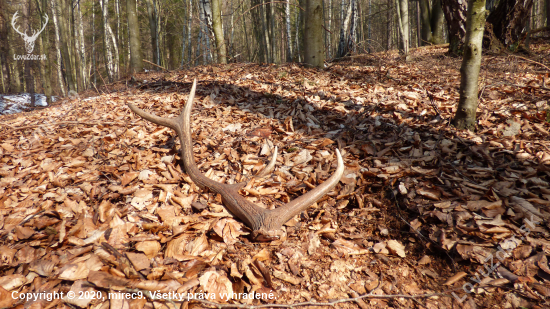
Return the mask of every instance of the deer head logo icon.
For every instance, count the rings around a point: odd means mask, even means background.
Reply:
[[[49,19],[47,14],[45,14],[45,20],[44,24],[40,30],[40,31],[33,30],[33,35],[29,36],[24,32],[19,31],[19,27],[16,27],[15,23],[18,17],[18,12],[16,11],[12,18],[12,26],[16,32],[20,34],[22,36],[25,43],[25,48],[28,54],[32,53],[34,49],[35,43],[35,41],[40,33],[45,29],[46,24],[47,24]]]

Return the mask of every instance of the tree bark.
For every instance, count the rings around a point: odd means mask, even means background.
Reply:
[[[401,38],[400,50],[406,58],[408,56],[410,43],[409,36],[409,28],[408,5],[408,0],[396,0],[397,9],[398,17],[398,21]]]
[[[387,24],[386,29],[387,33],[386,40],[386,49],[388,52],[391,48],[392,44],[392,28],[393,30],[392,23],[392,16],[393,18],[392,11],[392,6],[393,0],[387,0]]]
[[[292,46],[291,25],[290,3],[290,0],[286,0],[285,11],[285,22],[286,26],[287,46],[287,62],[291,62],[293,58],[292,51],[293,53]]]
[[[101,7],[103,20],[103,34],[104,50],[104,54],[107,72],[108,77],[109,81],[113,82],[114,74],[114,61],[113,57],[109,31],[108,22],[108,0],[100,0],[99,3]]]
[[[158,47],[158,30],[157,17],[155,13],[155,0],[145,0],[147,6],[147,10],[149,21],[149,25],[151,37],[151,42],[153,58],[153,63],[160,65],[160,57]],[[155,71],[158,68],[154,68]]]
[[[54,23],[55,35],[55,43],[57,62],[57,70],[59,87],[63,96],[66,96],[66,90],[62,73],[62,65],[61,46],[60,48],[61,42],[59,24],[57,18],[56,0],[50,0],[50,3],[52,11],[52,18]]]
[[[533,0],[501,0],[497,6],[489,15],[486,21],[491,24],[493,32],[498,39],[507,47],[510,47],[518,42],[522,37],[525,32],[526,25],[529,21],[530,12],[533,5]]]
[[[476,114],[478,103],[478,81],[481,62],[483,37],[486,15],[485,0],[469,0],[467,14],[466,33],[462,65],[460,70],[461,74],[460,97],[456,113],[451,123],[459,129],[464,129],[473,130],[476,122]]]
[[[436,45],[443,43],[443,30],[444,16],[441,4],[441,0],[433,0],[432,4],[431,15],[431,22],[432,38],[431,42]]]
[[[350,22],[352,21],[353,7],[355,0],[351,0],[346,11],[345,9],[345,5],[343,0],[341,4],[340,14],[342,22],[340,30],[340,35],[337,55],[338,59],[346,56],[349,55],[349,46],[347,45],[348,41],[347,38],[349,35]],[[344,12],[346,12],[345,14],[344,16]]]
[[[25,71],[25,79],[27,87],[27,91],[29,94],[31,105],[31,106],[35,107],[35,98],[34,79],[32,75],[31,74],[32,68],[34,61],[25,61],[24,67]],[[32,32],[31,21],[30,22],[31,8],[31,4],[32,6],[31,0],[29,0],[27,4],[27,12],[25,18],[27,23],[27,27],[30,34]]]
[[[51,82],[51,66],[50,61],[45,61],[41,66],[40,64],[42,86],[44,90],[44,94],[46,98],[47,103],[50,104],[51,102],[52,89]],[[48,55],[48,51],[50,50],[49,37],[49,31],[48,26],[45,30],[44,36],[40,35],[38,40],[40,50],[42,54]],[[47,0],[36,1],[40,15],[40,16],[44,16],[46,12],[48,5]],[[42,39],[43,37],[47,39]]]
[[[221,4],[220,0],[212,0],[213,29],[215,37],[218,63],[227,64],[227,54],[226,47],[222,25],[221,8]]]
[[[428,45],[428,43],[432,41],[431,17],[431,15],[429,1],[430,0],[420,0],[419,2],[421,13],[421,45]],[[436,1],[438,0],[433,0]]]
[[[128,29],[129,33],[130,60],[130,74],[143,71],[143,58],[141,48],[141,44],[139,32],[139,25],[137,15],[137,4],[136,0],[127,0],[127,9]]]
[[[466,31],[466,26],[467,4],[466,0],[441,0],[442,4],[442,8],[447,21],[449,40],[449,53],[456,55],[458,55],[460,47],[464,42]]]
[[[81,6],[79,1],[77,4],[78,9],[79,25],[79,36],[77,40],[79,43],[79,54],[81,65],[81,70],[80,68],[81,74],[82,82],[84,89],[87,89],[89,84],[89,77],[87,74],[87,64],[85,50],[85,44],[84,29]]]
[[[322,24],[323,20],[322,0],[306,0],[305,13],[304,49],[304,59],[306,64],[323,69],[325,57],[324,53],[323,30]]]
[[[65,70],[65,75],[69,93],[72,92],[76,93],[77,89],[76,78],[73,74],[74,73],[73,66],[71,59],[70,46],[70,37],[71,35],[69,22],[68,18],[60,18],[60,31],[62,40],[61,45],[61,52],[63,56],[63,66]],[[58,1],[59,4],[57,13],[66,12],[70,10],[70,5],[67,0]]]

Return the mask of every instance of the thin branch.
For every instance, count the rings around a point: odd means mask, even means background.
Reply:
[[[168,71],[167,69],[159,65],[153,63],[145,59],[142,59],[142,61],[152,65],[159,68],[164,70],[167,71]]]
[[[511,56],[522,59],[526,61],[534,63],[539,65],[545,68],[550,71],[550,68],[547,66],[539,62],[532,60],[530,60],[530,59],[515,55],[509,55]]]

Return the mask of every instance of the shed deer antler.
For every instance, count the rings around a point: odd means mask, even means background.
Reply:
[[[216,193],[220,194],[226,207],[232,214],[240,219],[253,230],[252,237],[258,241],[270,241],[278,239],[283,235],[282,225],[314,203],[336,186],[344,172],[343,160],[338,149],[336,150],[337,160],[337,169],[329,179],[311,191],[274,210],[265,209],[253,204],[240,195],[239,190],[247,183],[225,184],[214,181],[201,174],[194,160],[190,124],[190,118],[197,82],[195,78],[187,103],[179,116],[174,118],[166,118],[155,116],[144,111],[132,104],[128,104],[131,110],[139,116],[156,124],[174,129],[179,137],[181,145],[181,153],[185,170],[191,179],[201,188],[207,188]],[[269,173],[274,166],[277,154],[276,148],[274,154],[269,164],[260,174],[264,175]]]

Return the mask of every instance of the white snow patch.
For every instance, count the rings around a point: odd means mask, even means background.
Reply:
[[[31,98],[29,93],[21,93],[23,94],[7,95],[0,95],[0,115],[18,113],[27,110],[31,108]],[[35,94],[35,102],[36,106],[48,106],[46,100],[46,96],[43,94]],[[52,102],[56,102],[56,97],[52,96]]]

